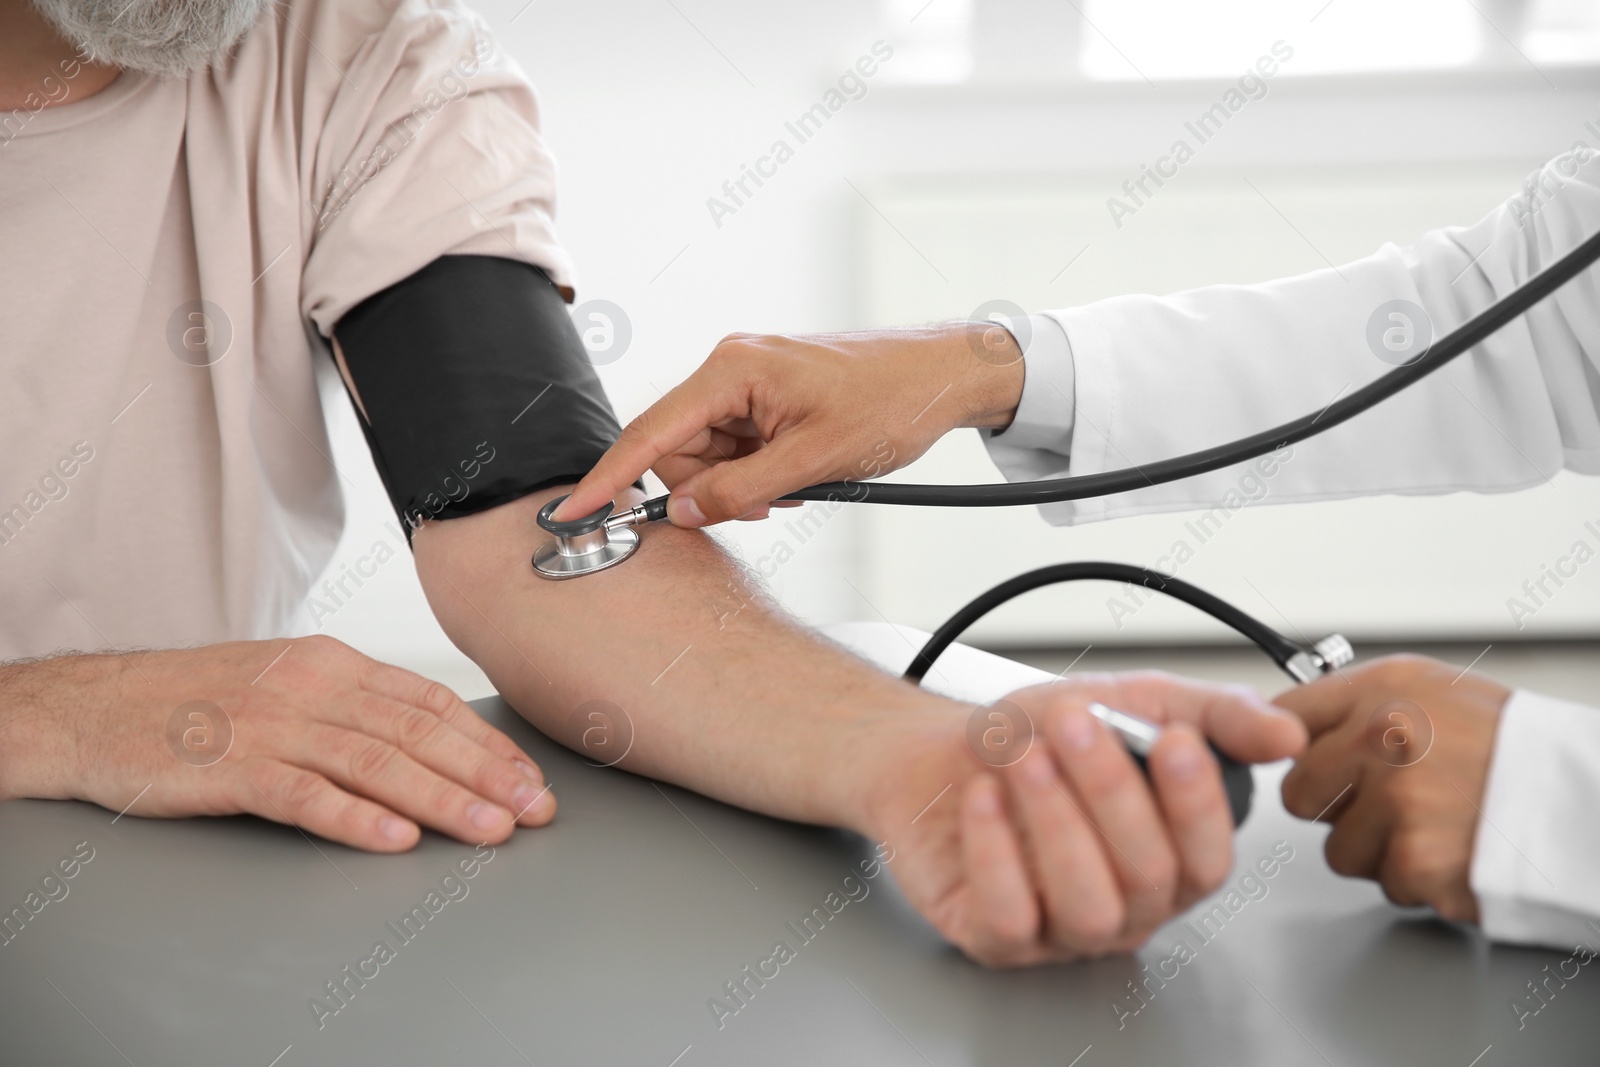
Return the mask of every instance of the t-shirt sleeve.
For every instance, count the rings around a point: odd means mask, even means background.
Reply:
[[[302,312],[325,338],[350,308],[448,254],[491,255],[522,261],[543,269],[569,300],[574,283],[572,267],[555,234],[556,165],[542,138],[535,90],[514,60],[502,53],[482,18],[453,0],[406,0],[386,12],[369,5],[307,4],[293,33],[306,35],[304,122],[319,129],[302,152],[311,234],[302,285]]]

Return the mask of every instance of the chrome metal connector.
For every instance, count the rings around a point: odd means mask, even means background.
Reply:
[[[1346,666],[1354,660],[1354,651],[1350,641],[1341,634],[1332,634],[1315,643],[1314,648],[1323,661],[1322,672],[1327,673]]]
[[[653,520],[648,513],[646,505],[641,504],[625,511],[611,515],[604,521],[604,528],[609,531],[641,525]]]
[[[1312,650],[1303,650],[1292,657],[1285,666],[1287,671],[1302,684],[1307,683],[1349,664],[1354,658],[1353,648],[1349,640],[1339,634],[1332,634],[1315,643]]]

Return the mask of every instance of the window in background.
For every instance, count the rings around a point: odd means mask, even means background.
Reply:
[[[884,74],[892,80],[918,84],[946,84],[967,81],[973,73],[973,63],[971,43],[974,0],[885,0],[887,24],[893,31],[896,51],[893,63],[884,68]]]
[[[1535,63],[1564,64],[1592,63],[1600,60],[1600,5],[1593,0],[1534,0],[1529,6],[1528,21],[1523,47],[1530,60]]]
[[[1481,2],[1482,15],[1464,0],[1332,0],[1318,11],[1317,2],[1284,4],[1283,0],[1136,0],[1086,0],[1082,12],[1092,28],[1082,34],[1081,68],[1084,76],[1095,80],[1164,79],[1231,77],[1250,66],[1279,38],[1294,48],[1294,59],[1282,67],[1285,74],[1340,73],[1458,68],[1471,65],[1481,57],[1485,32],[1499,38],[1484,20],[1518,4]]]
[[[898,50],[888,73],[893,80],[915,84],[952,84],[972,81],[1055,82],[1080,78],[1102,81],[1166,80],[1234,77],[1281,39],[1294,49],[1294,59],[1281,67],[1288,75],[1519,68],[1600,63],[1600,0],[1123,0],[1078,0],[1067,6],[1056,0],[881,0],[886,25]]]

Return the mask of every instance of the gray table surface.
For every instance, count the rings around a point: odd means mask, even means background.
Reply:
[[[445,884],[454,895],[404,944],[392,928],[474,849],[431,834],[405,856],[369,856],[254,818],[147,820],[80,803],[21,801],[0,805],[0,907],[20,907],[45,874],[84,841],[94,856],[0,951],[0,1063],[34,1065],[583,1064],[695,1067],[706,1064],[1321,1064],[1426,1064],[1593,1063],[1600,1059],[1600,967],[1586,967],[1520,1028],[1511,1004],[1569,954],[1490,945],[1475,933],[1388,906],[1373,886],[1334,877],[1320,858],[1324,828],[1291,820],[1275,799],[1276,768],[1262,771],[1255,811],[1238,836],[1240,872],[1285,840],[1295,853],[1206,943],[1175,922],[1136,957],[1010,972],[988,972],[943,945],[881,875],[805,943],[788,926],[822,905],[872,850],[853,835],[766,819],[612,769],[597,768],[539,735],[496,698],[476,705],[541,761],[562,802],[551,828],[519,832],[469,879]],[[795,954],[720,1027],[707,1003],[764,959],[781,939]],[[381,939],[394,953],[338,1012],[319,1021],[309,1002],[371,955]],[[1128,983],[1167,959],[1181,936],[1193,953],[1135,1015]]]

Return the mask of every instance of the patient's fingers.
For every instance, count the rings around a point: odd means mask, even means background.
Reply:
[[[349,792],[465,842],[502,841],[512,833],[514,811],[486,799],[462,784],[436,772],[398,748],[359,732],[318,725],[295,734],[295,742],[283,755],[298,766],[317,773]],[[515,776],[509,768],[501,768],[507,779]],[[531,783],[520,787],[536,795]]]
[[[1083,675],[1056,684],[1084,699],[1099,701],[1109,706],[1155,722],[1186,721],[1198,727],[1203,734],[1231,756],[1245,762],[1266,762],[1293,756],[1304,747],[1307,732],[1298,718],[1275,707],[1248,687],[1211,685],[1159,671]]]
[[[271,759],[251,759],[236,780],[233,800],[241,810],[358,848],[381,852],[405,851],[415,845],[421,833],[416,824],[379,804],[344,791],[316,772]]]
[[[1177,852],[1180,884],[1175,898],[1179,908],[1218,889],[1232,868],[1234,826],[1218,764],[1194,729],[1186,724],[1175,724],[1158,740],[1149,758],[1152,780]]]
[[[1050,739],[1056,756],[1097,837],[1097,843],[1115,873],[1117,888],[1126,901],[1126,919],[1115,932],[1149,930],[1169,917],[1177,886],[1177,858],[1145,778],[1115,735],[1081,707],[1069,707],[1050,724]]]
[[[506,734],[492,726],[448,687],[400,667],[371,660],[357,681],[364,690],[432,713],[454,729],[491,752],[533,767],[536,776],[541,777],[533,760]]]
[[[1057,771],[1055,759],[1045,747],[1040,745],[1011,770],[1007,777],[1028,842],[1028,851],[1045,906],[1045,933],[1051,944],[1069,954],[1095,954],[1104,949],[1122,931],[1127,913],[1123,887],[1108,866],[1101,838]]]
[[[1032,960],[1040,922],[1038,906],[1024,863],[1021,846],[1007,816],[1001,786],[990,774],[979,774],[964,787],[960,812],[961,855],[970,891],[967,952],[989,966],[1015,965]]]

